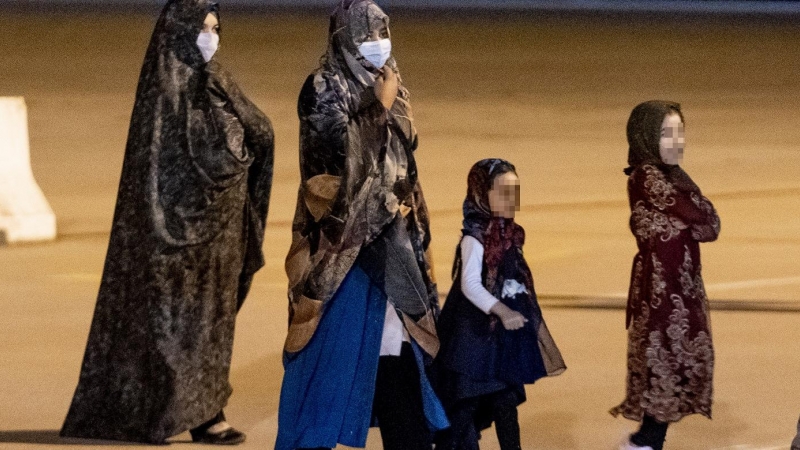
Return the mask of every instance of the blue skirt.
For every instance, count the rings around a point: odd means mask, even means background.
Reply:
[[[339,443],[351,447],[365,447],[372,416],[372,408],[387,298],[359,266],[354,266],[343,281],[338,291],[329,302],[312,340],[299,354],[286,362],[280,401],[276,450],[292,450],[300,448],[335,448]],[[432,429],[437,430],[447,425],[443,409],[431,388],[423,369],[420,368],[422,391],[426,417]]]

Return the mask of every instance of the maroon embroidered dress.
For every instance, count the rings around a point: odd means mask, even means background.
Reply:
[[[712,380],[714,360],[708,303],[701,275],[699,242],[715,241],[720,231],[720,220],[713,206],[679,168],[646,164],[636,168],[629,177],[628,188],[631,211],[630,227],[637,241],[638,252],[634,260],[629,296],[626,324],[629,330],[627,395],[623,403],[610,412],[640,422],[646,413],[661,422],[676,422],[686,415],[698,413],[710,418],[712,402]]]

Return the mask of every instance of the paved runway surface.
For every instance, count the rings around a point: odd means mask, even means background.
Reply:
[[[418,161],[431,213],[439,288],[446,293],[468,169],[479,158],[499,155],[516,163],[522,180],[523,207],[518,220],[528,231],[526,251],[540,293],[551,305],[582,301],[597,305],[619,305],[626,291],[635,243],[627,228],[625,122],[633,105],[655,97],[682,102],[687,120],[686,168],[717,206],[723,222],[720,241],[703,245],[704,275],[710,297],[722,306],[800,311],[800,22],[772,20],[512,14],[467,16],[397,14],[393,21],[394,48],[413,101],[421,142]],[[0,247],[0,449],[76,447],[101,448],[97,443],[57,440],[57,433],[74,389],[101,274],[138,72],[155,17],[148,14],[10,14],[4,14],[0,67],[0,96],[24,95],[28,103],[34,173],[59,218],[59,239],[52,244]],[[276,176],[265,247],[268,259],[238,320],[232,379],[235,391],[227,411],[232,423],[249,433],[245,448],[271,448],[275,438],[278,395],[282,373],[280,353],[286,326],[285,276],[283,270],[298,180],[296,94],[325,48],[327,21],[324,13],[228,14],[223,13],[223,38],[219,56],[258,105],[273,119],[277,138]],[[717,352],[714,421],[692,417],[669,429],[667,449],[788,449],[800,409],[800,313],[716,311],[712,315]],[[570,369],[563,375],[531,386],[520,414],[525,449],[612,449],[635,425],[605,413],[623,397],[626,337],[623,311],[547,307],[544,315]],[[482,442],[483,449],[499,448],[491,431]],[[378,433],[371,434],[368,449],[381,449]]]

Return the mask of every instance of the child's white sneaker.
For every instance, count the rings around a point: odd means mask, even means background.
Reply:
[[[619,450],[653,450],[652,447],[648,446],[638,446],[630,442],[629,438],[628,440],[619,446]]]

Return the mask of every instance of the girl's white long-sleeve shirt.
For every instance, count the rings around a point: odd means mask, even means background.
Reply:
[[[492,295],[484,286],[482,282],[482,276],[484,253],[484,247],[477,239],[471,236],[464,236],[461,243],[461,257],[462,261],[461,276],[461,289],[466,298],[482,311],[486,314],[490,314],[491,307],[494,307],[499,300]]]
[[[482,275],[484,255],[484,247],[477,239],[471,236],[464,236],[461,245],[462,268],[461,279],[461,288],[466,298],[487,315],[499,300],[486,289],[482,282]],[[527,288],[521,283],[514,279],[506,279],[503,285],[502,298],[511,298],[518,294],[528,292]]]

